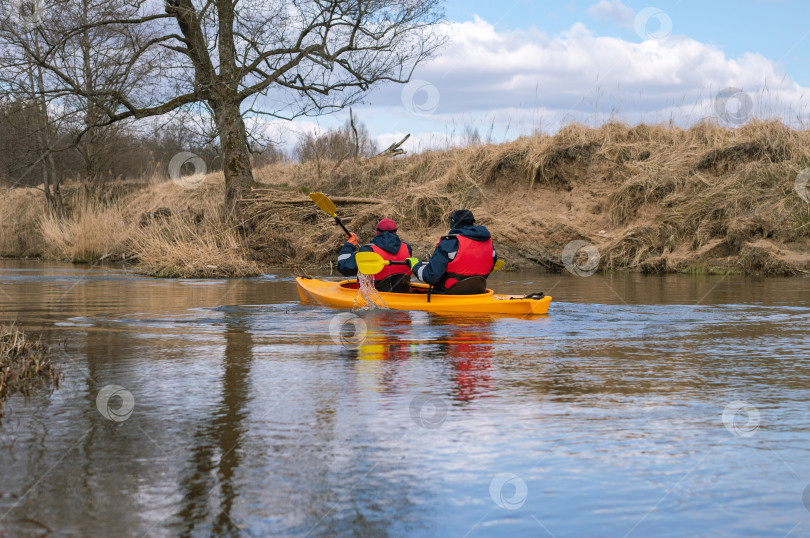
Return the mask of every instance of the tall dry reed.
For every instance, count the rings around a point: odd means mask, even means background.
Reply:
[[[125,213],[119,204],[82,206],[63,219],[49,215],[41,218],[39,229],[44,246],[43,253],[45,257],[72,261],[89,262],[111,259],[122,259],[127,252],[127,241],[133,231],[133,223],[125,218]]]
[[[262,274],[258,264],[249,259],[249,251],[246,239],[240,236],[238,225],[223,213],[222,209],[216,208],[203,213],[179,213],[163,216],[153,216],[148,224],[138,227],[131,232],[128,244],[133,256],[139,261],[139,270],[151,275],[163,277],[241,277]]]

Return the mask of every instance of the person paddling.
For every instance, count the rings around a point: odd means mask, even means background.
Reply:
[[[355,276],[358,270],[355,255],[357,251],[368,252],[374,252],[380,255],[383,259],[393,261],[404,261],[412,256],[412,247],[401,240],[397,234],[397,223],[390,218],[384,218],[377,223],[377,233],[370,243],[359,247],[356,234],[352,233],[347,236],[347,240],[341,248],[338,255],[338,271],[345,276]],[[404,293],[410,292],[410,279],[411,271],[408,265],[388,265],[380,272],[374,276],[376,289],[380,291]]]
[[[414,275],[420,280],[433,286],[436,293],[464,295],[482,293],[486,292],[486,279],[492,271],[498,258],[493,245],[490,233],[486,227],[474,224],[476,220],[470,210],[457,210],[452,213],[450,219],[450,233],[442,238],[428,262],[420,262],[413,257],[408,260]]]

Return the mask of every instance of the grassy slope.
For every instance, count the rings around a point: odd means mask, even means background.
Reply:
[[[734,131],[705,123],[686,130],[668,126],[628,126],[612,123],[596,130],[573,124],[554,136],[525,137],[509,143],[430,152],[393,160],[379,158],[355,162],[275,165],[256,171],[256,180],[271,187],[268,198],[285,199],[300,197],[302,189],[325,191],[331,195],[366,196],[388,200],[380,206],[341,206],[362,241],[371,237],[376,220],[386,215],[398,221],[402,237],[414,244],[418,256],[425,257],[446,228],[447,216],[455,209],[468,206],[493,233],[498,249],[513,265],[562,269],[561,252],[570,241],[581,239],[594,244],[601,254],[601,269],[650,271],[729,271],[772,274],[794,274],[810,270],[810,205],[799,197],[793,188],[797,174],[810,165],[810,132],[790,130],[778,123],[753,123]],[[41,192],[17,189],[0,200],[0,255],[37,255],[66,259],[137,258],[145,272],[167,276],[255,275],[265,265],[307,266],[332,264],[343,234],[312,206],[263,201],[246,204],[251,232],[244,238],[221,216],[222,178],[212,174],[200,188],[189,189],[170,183],[134,187],[110,203],[79,212],[68,223],[45,220],[36,209]],[[142,216],[165,206],[173,215]]]

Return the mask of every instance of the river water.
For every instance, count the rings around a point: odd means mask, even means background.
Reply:
[[[545,291],[554,297],[548,316],[534,319],[445,317],[416,312],[359,312],[359,321],[346,312],[300,304],[292,275],[237,280],[164,280],[141,277],[124,270],[0,260],[0,316],[43,334],[64,374],[60,390],[10,399],[0,426],[0,535],[10,536],[196,536],[341,535],[386,536],[677,536],[798,536],[810,534],[810,279],[621,275],[575,276],[503,272],[492,275],[491,286],[503,293]]]

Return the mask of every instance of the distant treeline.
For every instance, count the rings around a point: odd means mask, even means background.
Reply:
[[[5,186],[35,186],[43,184],[46,172],[54,175],[51,184],[67,180],[76,180],[96,185],[119,179],[147,179],[167,176],[167,169],[172,157],[181,152],[191,152],[201,157],[210,171],[222,170],[220,149],[217,144],[208,142],[194,131],[183,127],[180,121],[170,122],[146,133],[142,127],[135,129],[127,125],[118,125],[101,129],[96,135],[92,145],[93,151],[88,151],[88,143],[76,142],[78,128],[69,124],[50,123],[47,134],[48,143],[45,147],[39,106],[30,100],[0,100],[0,182]],[[286,159],[284,154],[271,145],[251,148],[255,165],[266,164]]]
[[[44,184],[45,174],[52,174],[51,184],[58,184],[65,180],[75,180],[97,186],[119,179],[146,179],[167,177],[170,160],[181,151],[197,154],[206,163],[208,172],[220,171],[222,167],[221,152],[218,144],[209,142],[194,129],[185,128],[179,119],[159,126],[149,132],[126,125],[107,127],[96,135],[92,145],[93,151],[88,151],[88,144],[76,140],[79,128],[70,124],[51,123],[47,133],[48,147],[44,147],[42,122],[38,117],[41,111],[35,102],[21,99],[0,100],[0,183],[4,186],[35,186]],[[339,161],[357,156],[364,157],[374,155],[379,150],[363,122],[355,122],[354,127],[348,120],[344,126],[319,133],[311,133],[300,137],[288,155],[272,143],[250,148],[254,167],[290,160],[305,162],[324,160]]]

